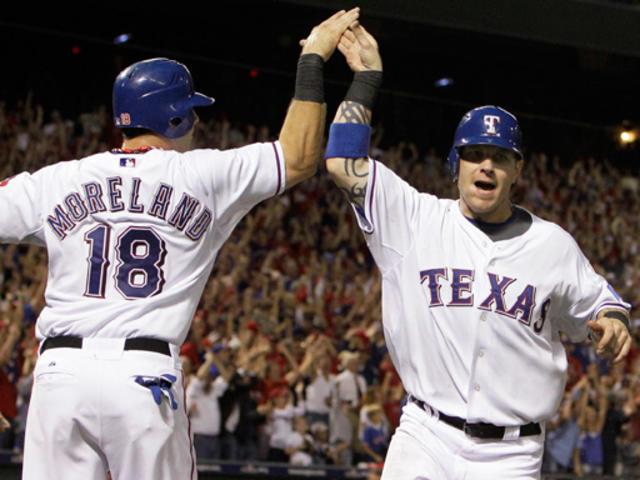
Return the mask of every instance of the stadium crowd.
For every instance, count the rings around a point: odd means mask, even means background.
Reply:
[[[386,351],[381,324],[380,279],[347,203],[322,171],[312,179],[281,196],[262,203],[249,214],[222,249],[181,351],[187,387],[187,405],[198,458],[287,462],[299,465],[381,463],[406,395]],[[529,152],[513,201],[542,217],[560,224],[574,236],[596,269],[606,277],[620,295],[637,308],[640,304],[640,186],[637,172],[623,171],[603,159],[579,158],[563,164],[560,158]],[[634,347],[625,362],[612,366],[596,357],[590,345],[565,343],[569,365],[565,398],[555,418],[548,424],[544,471],[553,472],[640,474],[640,323],[634,322]],[[35,317],[43,306],[47,272],[45,252],[39,248],[4,245],[0,250],[0,449],[21,450],[37,345],[34,332]],[[77,158],[120,145],[108,108],[102,107],[71,120],[56,112],[46,113],[29,97],[12,108],[0,102],[0,179],[62,160]],[[420,189],[449,199],[458,196],[442,159],[432,150],[420,152],[416,144],[401,142],[382,148],[383,126],[374,127],[371,153]],[[275,138],[266,126],[236,125],[222,117],[197,125],[196,145],[224,149]]]

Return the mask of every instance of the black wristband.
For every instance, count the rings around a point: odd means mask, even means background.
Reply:
[[[324,60],[319,54],[312,53],[301,55],[298,61],[297,68],[294,97],[297,100],[308,101],[320,103],[324,103],[324,83],[323,76]]]
[[[352,101],[360,104],[372,111],[380,87],[382,83],[382,71],[363,71],[361,72],[356,72],[351,85],[345,97],[344,101]]]
[[[626,327],[631,332],[631,328],[630,324],[629,319],[622,311],[609,311],[604,314],[604,317],[608,317],[617,319],[621,321]]]

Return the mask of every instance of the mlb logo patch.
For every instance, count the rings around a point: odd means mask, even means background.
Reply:
[[[131,168],[135,167],[136,161],[136,159],[132,157],[121,157],[120,160],[120,167],[131,167]]]
[[[120,116],[120,125],[129,125],[131,124],[130,115],[127,113],[121,113]]]

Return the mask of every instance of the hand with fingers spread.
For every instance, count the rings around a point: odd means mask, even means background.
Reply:
[[[313,28],[310,34],[307,38],[300,41],[302,48],[301,54],[315,53],[321,56],[325,62],[331,57],[342,35],[350,25],[357,21],[360,11],[359,6],[347,11],[343,10],[336,13],[318,25]]]
[[[631,337],[628,329],[621,319],[615,318],[623,312],[617,311],[605,310],[598,315],[597,319],[588,323],[596,342],[596,350],[597,354],[605,358],[613,359],[614,363],[621,361],[627,354],[631,345]]]
[[[379,51],[377,42],[373,36],[358,22],[354,22],[343,34],[338,45],[338,49],[344,56],[351,70],[355,72],[368,71],[382,71],[382,60]]]

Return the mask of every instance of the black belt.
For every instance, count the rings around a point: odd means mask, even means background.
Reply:
[[[124,350],[139,350],[155,352],[171,356],[169,345],[166,341],[145,337],[127,338],[124,343]],[[52,348],[82,348],[83,340],[81,337],[73,336],[58,336],[45,339],[41,346],[40,353],[42,353],[46,350]]]
[[[447,424],[465,432],[468,436],[484,439],[503,439],[507,427],[498,426],[487,423],[467,423],[466,419],[447,415],[431,407],[424,402],[413,397],[409,399],[428,413],[434,412],[438,414],[440,420]],[[541,426],[537,423],[530,423],[519,427],[519,437],[537,435],[541,433]]]

